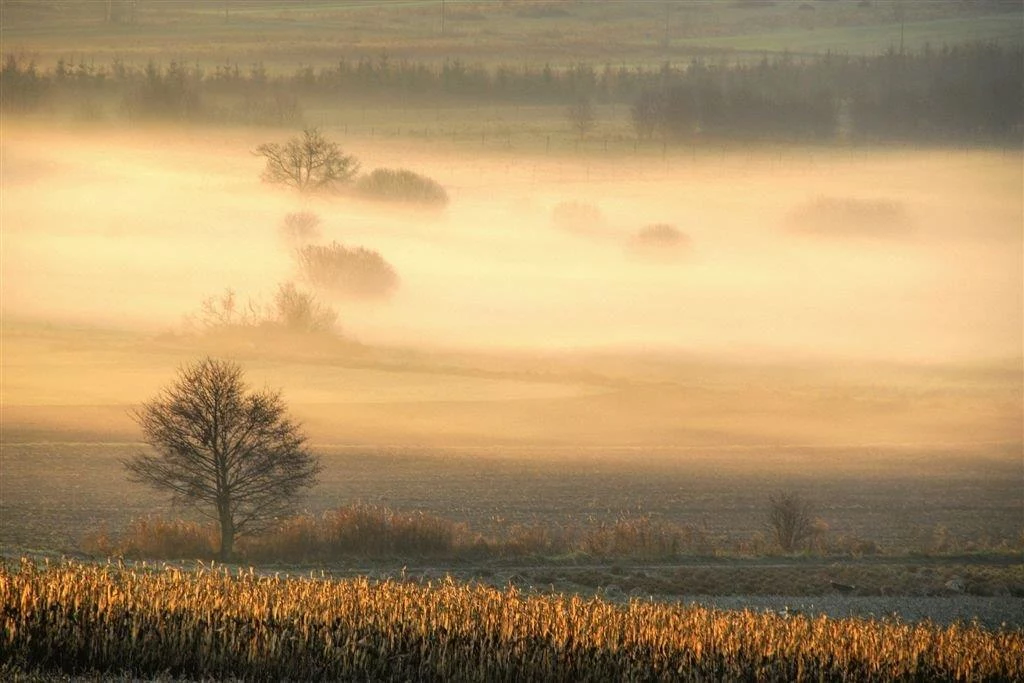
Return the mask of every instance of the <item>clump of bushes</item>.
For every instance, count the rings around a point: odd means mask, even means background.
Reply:
[[[789,215],[786,222],[790,230],[797,233],[825,237],[863,237],[880,238],[901,236],[911,231],[911,224],[903,203],[885,199],[842,198],[822,196],[798,206]]]
[[[372,200],[398,202],[441,207],[447,204],[449,200],[446,190],[438,183],[432,179],[407,169],[377,169],[358,179],[355,185],[356,195]]]
[[[662,559],[674,557],[684,553],[709,554],[712,549],[710,541],[705,534],[697,529],[643,516],[635,518],[622,518],[610,524],[602,524],[585,532],[581,540],[584,551],[590,555],[603,558],[624,557],[650,559]]]
[[[286,213],[279,229],[280,235],[285,241],[294,244],[306,244],[320,240],[322,235],[320,218],[316,213],[309,211]]]
[[[372,505],[352,505],[331,510],[318,517],[306,515],[285,520],[277,527],[257,538],[248,539],[240,547],[246,558],[253,560],[335,560],[347,557],[443,556],[452,554],[458,544],[464,543],[465,527],[450,520],[419,512],[396,512],[384,507]]]
[[[636,252],[651,257],[675,257],[688,252],[692,250],[692,241],[690,237],[673,225],[666,223],[658,223],[645,226],[632,236],[628,245]]]
[[[321,333],[328,332],[334,328],[338,314],[330,307],[319,302],[312,294],[298,289],[294,283],[288,282],[280,285],[274,297],[272,306],[263,321],[292,332],[307,333]]]
[[[333,332],[337,319],[337,312],[330,307],[318,301],[314,295],[299,289],[293,282],[280,283],[271,301],[267,303],[250,300],[243,306],[239,304],[236,293],[228,287],[220,296],[210,297],[203,301],[198,313],[187,318],[188,327],[200,334],[222,337],[236,335],[245,336],[253,332],[282,332],[302,334],[319,334]]]
[[[605,229],[606,221],[600,209],[593,204],[575,201],[566,201],[558,204],[552,209],[552,220],[555,226],[566,231],[581,233],[589,233],[598,232]]]
[[[361,247],[347,247],[337,242],[326,245],[307,245],[297,249],[295,255],[301,277],[312,286],[336,294],[360,298],[377,298],[389,296],[398,285],[398,277],[394,269],[378,252]]]
[[[122,534],[112,536],[105,530],[86,536],[81,543],[83,551],[92,555],[108,557],[119,556],[134,559],[212,559],[216,557],[219,544],[219,531],[216,525],[179,520],[170,520],[157,517],[146,517],[133,520]]]

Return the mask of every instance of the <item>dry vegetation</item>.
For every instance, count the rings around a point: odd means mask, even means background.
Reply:
[[[326,245],[308,244],[296,249],[295,255],[301,278],[315,288],[332,295],[357,298],[379,298],[389,296],[398,287],[399,279],[394,269],[378,252],[361,247],[347,247],[336,242]]]
[[[751,677],[760,680],[900,679],[1009,680],[1024,676],[1024,638],[1020,631],[990,631],[975,625],[904,624],[899,622],[719,611],[635,601],[623,607],[601,600],[532,594],[445,581],[426,585],[398,581],[279,579],[244,572],[153,570],[66,564],[43,566],[26,563],[0,568],[0,602],[3,606],[2,665],[8,672],[39,667],[68,673],[99,672],[206,677],[393,680],[621,680],[698,680]]]

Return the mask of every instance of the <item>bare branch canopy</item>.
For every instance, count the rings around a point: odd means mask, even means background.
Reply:
[[[241,366],[231,362],[207,358],[182,368],[175,383],[131,413],[151,449],[123,461],[133,480],[173,494],[175,501],[192,507],[221,524],[221,559],[230,559],[235,537],[264,529],[272,520],[292,511],[300,491],[313,485],[321,468],[318,459],[306,447],[306,436],[289,416],[279,391],[251,392],[245,383]]]
[[[306,128],[301,137],[293,137],[283,144],[275,143],[263,143],[256,148],[255,153],[265,158],[266,164],[262,177],[265,182],[289,185],[303,192],[308,193],[330,190],[336,185],[348,182],[358,172],[359,164],[354,156],[344,154],[337,143],[330,141],[316,128]]]

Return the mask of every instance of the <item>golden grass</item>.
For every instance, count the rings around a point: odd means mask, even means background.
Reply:
[[[939,627],[932,624],[734,612],[642,602],[621,606],[597,599],[523,593],[444,581],[430,586],[397,581],[290,579],[208,570],[189,572],[75,564],[38,566],[23,560],[19,567],[0,567],[0,602],[3,624],[0,634],[0,668],[21,667],[30,670],[124,672],[195,677],[312,680],[762,680],[1009,680],[1024,677],[1024,632],[989,631],[975,624]]]

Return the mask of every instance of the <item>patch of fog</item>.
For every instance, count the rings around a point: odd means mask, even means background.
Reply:
[[[395,267],[402,284],[387,301],[337,302],[343,329],[363,342],[479,348],[641,347],[741,353],[752,351],[907,360],[1020,356],[1022,339],[1022,208],[1020,154],[909,152],[829,157],[818,151],[781,158],[739,153],[683,163],[534,161],[420,155],[385,157],[400,152],[384,145],[367,165],[405,163],[448,186],[453,201],[444,212],[422,214],[339,198],[304,201],[258,182],[260,163],[249,153],[260,133],[233,133],[162,145],[141,132],[115,139],[4,135],[4,307],[7,314],[163,328],[177,325],[206,298],[231,287],[243,298],[267,298],[281,280],[297,277],[291,248],[278,233],[285,214],[306,209],[320,216],[321,242],[374,249]],[[686,259],[635,258],[629,242],[646,224],[673,225],[691,241]],[[843,236],[793,233],[786,220],[822,196],[849,210]],[[592,233],[558,227],[557,208],[568,203],[595,207],[603,225]],[[857,235],[857,221],[880,220]],[[902,229],[885,234],[893,216]]]

